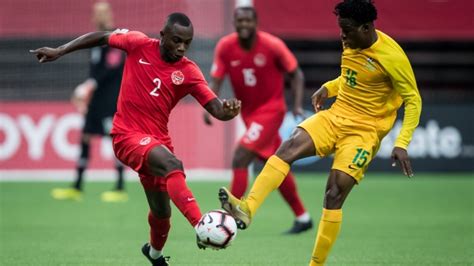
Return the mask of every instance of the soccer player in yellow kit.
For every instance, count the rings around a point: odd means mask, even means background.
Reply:
[[[355,184],[360,183],[369,164],[379,149],[381,141],[394,125],[398,110],[403,102],[405,109],[402,128],[395,143],[392,154],[393,164],[399,164],[404,174],[410,178],[413,174],[407,152],[407,147],[418,124],[421,111],[421,99],[410,63],[402,48],[389,36],[375,29],[373,21],[377,19],[377,11],[371,0],[345,0],[336,5],[334,12],[338,19],[343,47],[340,77],[321,85],[323,86],[312,95],[312,101],[316,114],[303,121],[295,130],[290,138],[281,145],[274,156],[269,158],[246,198],[242,200],[237,199],[225,188],[219,189],[219,198],[223,207],[234,216],[240,229],[247,228],[256,212],[267,196],[281,184],[290,169],[290,165],[296,160],[310,156],[327,156],[334,153],[334,161],[328,179],[321,218],[311,259],[310,265],[323,265],[338,235],[342,220],[342,205]],[[327,110],[321,110],[324,100],[331,97],[336,97],[334,104]]]

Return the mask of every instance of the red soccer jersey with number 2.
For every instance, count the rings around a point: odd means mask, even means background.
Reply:
[[[222,78],[228,73],[236,98],[242,101],[242,108],[241,112],[244,119],[248,116],[264,112],[277,111],[286,110],[283,87],[284,85],[284,73],[294,71],[297,67],[297,60],[287,47],[282,40],[266,32],[257,31],[256,41],[250,51],[246,51],[240,47],[237,33],[233,33],[223,37],[218,43],[215,50],[214,60],[211,72],[211,77]]]
[[[117,30],[109,37],[109,45],[127,51],[127,56],[117,106],[117,111],[114,117],[112,134],[137,133],[149,134],[163,141],[170,141],[167,126],[170,113],[180,99],[190,94],[203,106],[217,96],[210,90],[201,71],[195,63],[185,57],[174,63],[168,63],[162,60],[159,48],[160,40],[150,38],[141,32],[124,30]]]

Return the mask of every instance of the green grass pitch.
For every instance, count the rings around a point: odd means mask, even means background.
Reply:
[[[341,232],[326,265],[474,265],[474,178],[472,174],[420,174],[410,180],[400,175],[390,175],[369,172],[362,184],[354,188],[344,207],[344,217]],[[130,197],[129,202],[120,204],[101,203],[100,193],[109,188],[111,183],[85,183],[86,192],[83,202],[64,202],[53,200],[49,195],[51,188],[68,185],[64,183],[4,182],[0,184],[0,265],[149,265],[140,252],[141,245],[148,240],[147,205],[139,182],[130,182],[126,184]],[[173,208],[172,227],[164,254],[171,256],[170,265],[308,265],[316,230],[296,236],[280,235],[293,223],[293,216],[277,192],[271,195],[260,209],[250,228],[245,231],[239,231],[236,239],[231,247],[218,251],[197,249],[193,230],[177,210]],[[322,174],[298,174],[297,179],[300,193],[316,224],[319,220],[326,177]],[[189,184],[200,204],[202,211],[218,208],[217,189],[225,182],[190,182]]]

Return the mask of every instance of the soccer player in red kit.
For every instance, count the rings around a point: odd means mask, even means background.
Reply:
[[[168,265],[167,260],[161,252],[166,241],[170,227],[170,219],[171,213],[170,198],[192,226],[196,226],[202,215],[196,200],[186,184],[182,163],[173,153],[173,148],[167,126],[170,112],[180,99],[190,93],[211,115],[220,120],[230,120],[240,112],[240,101],[235,99],[221,101],[209,88],[202,73],[196,64],[184,56],[193,38],[193,25],[187,16],[181,13],[172,13],[167,17],[164,27],[160,32],[161,40],[150,38],[141,32],[124,30],[106,31],[89,33],[57,48],[44,47],[32,51],[41,63],[55,60],[60,57],[75,50],[105,45],[121,49],[127,52],[126,60],[116,114],[114,116],[112,134],[114,151],[117,158],[137,172],[143,185],[150,209],[148,220],[150,227],[150,242],[141,247],[143,253],[153,265]],[[204,247],[198,242],[199,248]]]
[[[254,7],[237,7],[234,12],[234,24],[236,32],[223,37],[218,43],[215,50],[214,62],[211,71],[212,80],[210,84],[211,89],[218,94],[225,75],[229,75],[235,96],[242,101],[242,109],[241,114],[247,130],[245,134],[240,140],[239,144],[234,153],[232,166],[233,170],[233,178],[230,185],[232,194],[239,198],[244,195],[248,185],[248,167],[254,159],[266,160],[275,153],[282,141],[278,132],[287,110],[284,95],[284,76],[286,72],[290,78],[290,83],[295,95],[294,100],[293,112],[294,116],[303,115],[302,102],[304,78],[296,59],[281,39],[268,33],[257,30],[257,14]],[[281,195],[290,206],[296,218],[292,227],[285,233],[294,234],[303,232],[312,228],[312,221],[298,194],[294,176],[290,172],[279,188]],[[212,124],[208,114],[205,114],[205,123]]]

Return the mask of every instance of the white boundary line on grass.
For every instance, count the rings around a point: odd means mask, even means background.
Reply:
[[[57,170],[31,169],[30,170],[20,169],[15,169],[13,170],[0,170],[0,182],[29,182],[34,181],[43,182],[60,181],[58,182],[67,181],[72,181],[75,177],[75,169]],[[188,181],[229,181],[231,176],[231,170],[227,169],[201,169],[190,169],[185,171]],[[86,182],[103,181],[115,181],[116,175],[115,170],[86,170],[84,178]],[[139,181],[138,175],[134,171],[126,170],[125,173],[125,179],[128,181]]]

